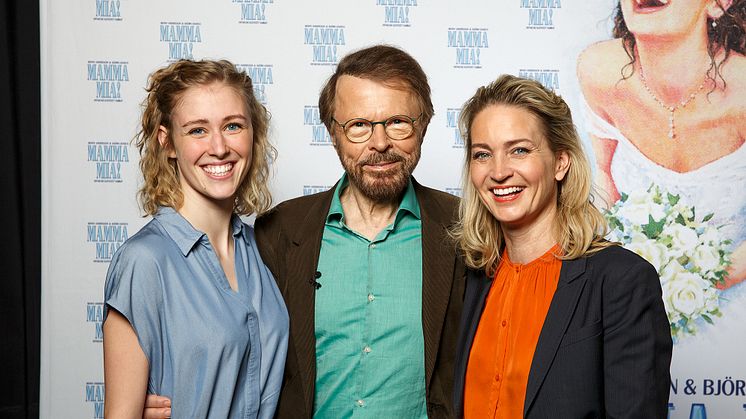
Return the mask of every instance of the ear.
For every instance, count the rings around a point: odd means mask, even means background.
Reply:
[[[557,182],[562,181],[565,177],[569,169],[571,162],[569,154],[565,151],[561,151],[556,154],[555,169],[555,178]]]
[[[733,2],[733,0],[710,0],[706,6],[706,11],[709,18],[713,20],[716,20],[723,16],[724,12],[729,9]]]
[[[170,158],[176,158],[175,150],[172,143],[169,138],[169,134],[167,129],[162,125],[160,125],[158,133],[158,140],[161,147],[167,151],[167,156]]]

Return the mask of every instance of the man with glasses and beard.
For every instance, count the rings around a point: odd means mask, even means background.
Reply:
[[[420,158],[422,140],[434,111],[426,75],[417,61],[403,50],[379,44],[345,55],[323,88],[319,101],[320,116],[328,130],[345,172],[329,191],[288,200],[256,220],[255,229],[261,256],[274,275],[285,300],[290,317],[290,335],[285,376],[275,418],[444,418],[453,416],[452,397],[455,347],[463,296],[464,268],[446,231],[457,215],[458,198],[420,185],[411,175]]]

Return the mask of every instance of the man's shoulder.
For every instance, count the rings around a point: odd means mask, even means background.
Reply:
[[[270,225],[281,223],[286,224],[299,223],[306,219],[309,212],[315,209],[321,214],[325,213],[328,209],[319,208],[324,202],[329,200],[329,191],[317,193],[293,198],[282,202],[257,218],[255,224],[255,229],[259,231]]]
[[[429,210],[425,213],[431,213],[435,211],[439,212],[449,217],[455,217],[457,214],[457,209],[459,205],[460,199],[456,196],[446,192],[422,185],[414,181],[415,191],[421,207],[424,207]]]

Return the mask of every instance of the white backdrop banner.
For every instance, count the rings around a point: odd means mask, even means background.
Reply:
[[[420,62],[431,80],[435,113],[423,144],[422,159],[414,175],[423,183],[459,196],[464,148],[457,127],[461,105],[478,88],[505,72],[538,80],[563,96],[572,109],[590,157],[593,153],[581,107],[582,99],[576,69],[579,54],[590,45],[610,38],[616,1],[513,0],[440,2],[424,0],[309,1],[267,0],[158,0],[82,0],[71,2],[41,0],[42,53],[43,273],[41,375],[41,418],[103,418],[102,342],[103,284],[109,261],[117,248],[147,222],[134,199],[140,181],[138,154],[131,141],[136,132],[147,76],[155,69],[182,58],[229,59],[252,76],[258,97],[272,113],[271,139],[280,154],[273,168],[272,189],[275,202],[328,189],[343,172],[319,115],[317,104],[319,89],[344,54],[372,44],[387,43],[402,47]],[[715,294],[714,309],[695,315],[690,312],[687,325],[675,338],[669,417],[674,418],[733,418],[746,416],[744,385],[746,370],[742,348],[746,346],[746,288],[740,285],[714,287],[709,282],[692,290],[667,290],[669,316],[676,322],[675,304],[695,303]],[[719,247],[727,255],[743,243],[743,233],[736,233]],[[697,272],[692,260],[681,269]],[[741,232],[744,217],[735,218]]]

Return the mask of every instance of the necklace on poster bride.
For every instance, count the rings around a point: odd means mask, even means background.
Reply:
[[[667,111],[669,114],[669,126],[668,137],[672,140],[676,138],[675,119],[675,113],[677,110],[685,108],[697,95],[705,86],[707,79],[707,73],[701,84],[693,91],[689,95],[685,97],[675,105],[667,105],[654,94],[647,84],[642,66],[640,63],[639,77],[644,88],[654,101]]]

